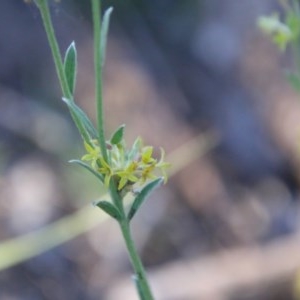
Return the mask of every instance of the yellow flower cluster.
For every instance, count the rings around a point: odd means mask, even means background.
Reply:
[[[91,140],[91,144],[85,143],[85,148],[87,152],[82,158],[82,161],[86,161],[90,162],[92,168],[103,177],[105,186],[108,187],[112,178],[116,184],[119,191],[126,191],[131,190],[134,184],[144,185],[148,180],[158,178],[157,173],[159,170],[166,183],[167,179],[166,169],[171,165],[164,161],[165,152],[161,147],[161,155],[159,161],[153,157],[153,146],[144,146],[141,139],[137,137],[131,149],[126,149],[125,144],[123,140],[117,144],[106,143],[107,147],[108,161],[105,160],[101,152],[101,150],[97,140]]]

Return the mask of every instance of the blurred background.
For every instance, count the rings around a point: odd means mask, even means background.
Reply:
[[[107,136],[120,124],[125,123],[128,145],[140,134],[148,144],[164,147],[173,165],[168,184],[156,191],[139,213],[133,223],[134,238],[147,268],[154,293],[158,300],[300,300],[299,178],[300,174],[300,97],[285,82],[284,69],[292,68],[289,53],[282,55],[256,27],[257,16],[280,10],[277,0],[122,0],[103,1],[104,7],[114,6],[109,36],[104,81],[105,117]],[[0,251],[0,300],[78,299],[93,300],[137,300],[131,278],[131,269],[117,225],[112,221],[104,220],[102,213],[90,204],[105,192],[93,177],[75,166],[68,164],[68,160],[82,157],[83,150],[79,136],[63,102],[50,52],[37,8],[20,0],[7,0],[0,3]],[[78,78],[75,101],[95,120],[92,36],[90,1],[71,0],[49,1],[55,27],[62,52],[75,39],[78,52]]]

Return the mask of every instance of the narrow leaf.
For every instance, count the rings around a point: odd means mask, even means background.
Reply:
[[[110,16],[113,10],[112,6],[105,11],[101,28],[100,46],[101,60],[101,64],[102,68],[104,66],[106,50],[107,37],[108,31],[109,26]]]
[[[111,144],[115,144],[115,145],[120,143],[121,142],[123,138],[125,125],[124,124],[120,126],[113,134],[110,140]]]
[[[133,202],[128,214],[128,220],[130,221],[134,216],[137,211],[152,191],[156,188],[163,182],[163,178],[160,178],[156,179],[147,184],[138,194]]]
[[[119,211],[112,203],[105,201],[101,201],[97,203],[96,202],[96,206],[103,210],[105,212],[112,217],[117,220],[121,220],[121,215]]]
[[[75,84],[76,84],[77,66],[77,53],[76,49],[75,42],[73,41],[68,48],[65,54],[64,63],[64,71],[67,81],[69,89],[72,95],[74,94]]]
[[[95,175],[103,184],[104,180],[102,175],[98,173],[92,168],[87,164],[80,160],[70,160],[69,163],[77,164],[78,165],[84,168],[90,172],[94,175]]]
[[[135,158],[142,146],[142,141],[140,137],[138,137],[134,142],[132,147],[128,154],[127,153],[127,158],[128,160],[132,160],[135,159]]]
[[[97,138],[97,132],[92,123],[87,116],[83,110],[75,104],[75,102],[66,98],[62,98],[62,99],[67,105],[72,115],[74,121],[84,141],[90,144],[90,140],[93,139]]]

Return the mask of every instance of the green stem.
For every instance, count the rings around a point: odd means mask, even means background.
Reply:
[[[97,115],[99,143],[105,161],[108,161],[108,157],[107,155],[105,139],[104,130],[103,104],[102,87],[102,76],[101,53],[101,45],[100,41],[101,37],[101,7],[100,0],[92,0],[92,9],[94,32],[94,68],[95,76],[95,95],[97,106]]]
[[[127,248],[131,263],[133,267],[135,274],[135,281],[139,296],[140,296],[140,300],[152,300],[154,299],[151,292],[148,282],[145,270],[135,247],[131,234],[129,221],[125,212],[123,200],[117,190],[115,183],[112,180],[110,183],[110,192],[113,202],[118,209],[121,214],[122,219],[119,222],[122,234]]]
[[[131,234],[130,228],[128,220],[125,218],[120,222],[120,226],[126,245],[130,258],[135,273],[135,277],[136,283],[141,300],[152,300],[154,299],[151,292],[149,284],[147,278],[146,273],[140,258],[135,247]]]
[[[101,43],[100,45],[101,33],[101,7],[100,0],[92,0],[92,8],[94,31],[94,55],[95,77],[95,95],[97,106],[98,134],[99,142],[102,154],[105,160],[108,161],[104,131],[102,84]],[[136,278],[135,278],[138,290],[141,300],[154,300],[147,280],[146,273],[132,239],[130,229],[129,222],[125,213],[122,199],[118,192],[114,182],[112,182],[110,186],[110,192],[114,203],[121,213],[122,218],[119,223],[126,245],[135,274]],[[47,2],[47,0],[35,0],[41,14],[43,22],[50,46],[59,80],[64,97],[73,100],[73,97],[68,85],[64,70],[64,66],[56,38]]]
[[[69,89],[66,77],[64,71],[64,67],[61,55],[59,48],[54,31],[54,30],[50,14],[48,5],[47,0],[35,0],[36,4],[39,8],[44,26],[47,36],[53,57],[57,73],[63,94],[63,96],[71,100],[73,99],[72,95]]]
[[[109,189],[110,195],[113,202],[120,212],[122,216],[123,220],[124,218],[125,220],[126,216],[124,209],[123,201],[119,193],[118,192],[116,185],[112,179],[110,182]]]

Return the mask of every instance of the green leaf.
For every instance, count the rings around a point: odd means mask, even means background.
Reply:
[[[299,74],[290,72],[287,72],[286,75],[286,77],[290,85],[298,92],[300,92],[300,78]]]
[[[156,179],[147,184],[138,194],[135,199],[132,205],[128,214],[128,219],[129,221],[133,218],[137,211],[152,191],[156,188],[163,182],[163,178],[159,178],[157,179]]]
[[[119,144],[122,140],[123,138],[125,125],[124,124],[120,126],[113,134],[110,140],[111,144],[115,144],[113,145]]]
[[[81,135],[85,142],[89,144],[91,139],[96,139],[97,137],[97,132],[92,123],[87,116],[83,110],[75,104],[75,102],[66,98],[62,98],[62,99],[67,105],[72,115],[74,121]]]
[[[101,66],[104,66],[106,50],[107,37],[108,31],[109,26],[110,16],[113,10],[112,6],[105,11],[101,28],[100,44],[101,62]]]
[[[119,221],[121,220],[121,215],[119,211],[112,203],[105,201],[101,201],[95,204],[95,205],[101,209],[109,215],[115,219]]]
[[[67,81],[69,89],[72,95],[74,94],[75,84],[76,84],[77,66],[77,53],[76,49],[75,42],[73,41],[68,48],[65,54],[64,63],[64,71]]]
[[[102,175],[98,173],[92,168],[87,164],[80,160],[70,160],[69,163],[77,164],[78,165],[84,168],[90,172],[94,175],[95,175],[103,184],[104,180]]]
[[[140,137],[138,137],[134,142],[132,147],[130,151],[128,152],[127,157],[128,160],[131,160],[135,159],[136,156],[139,152],[142,146],[142,141]]]

